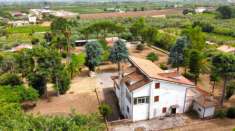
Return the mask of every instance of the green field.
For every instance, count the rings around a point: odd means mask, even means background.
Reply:
[[[9,27],[8,30],[9,33],[26,33],[41,32],[46,32],[50,30],[50,27],[45,27],[38,25],[28,25],[30,26],[25,26],[13,27]]]

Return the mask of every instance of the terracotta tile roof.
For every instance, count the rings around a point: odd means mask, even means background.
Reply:
[[[133,72],[125,76],[124,77],[125,81],[126,80],[139,81],[145,78],[144,77],[144,76],[136,71]]]
[[[128,69],[132,68],[133,71],[133,68],[135,68],[134,71],[128,74],[123,76],[122,82],[124,82],[128,88],[130,92],[131,91],[132,91],[143,86],[148,83],[151,82],[146,76],[141,73],[140,72],[139,70],[134,67],[129,67],[130,68],[126,68]]]
[[[211,96],[209,95],[211,94],[206,91],[201,89],[202,88],[197,87],[193,88],[200,93],[200,96],[195,98],[195,102],[196,102],[200,105],[204,107],[210,107],[218,105],[218,101],[217,101]]]
[[[129,66],[124,69],[124,73],[121,80],[120,80],[118,76],[111,76],[111,78],[114,82],[119,83],[119,82],[121,83],[125,83],[125,84],[129,90],[130,91],[132,91],[141,87],[151,82],[151,80],[149,79],[139,71],[136,67],[130,66]]]
[[[211,96],[209,95],[211,94],[206,91],[201,88],[203,87],[197,86],[195,89],[200,92],[203,96]]]
[[[132,91],[141,87],[151,82],[151,80],[145,79],[142,80],[137,82],[129,86],[128,87],[129,91]]]
[[[150,77],[150,78],[163,80],[177,83],[190,85],[194,86],[194,83],[187,79],[181,75],[180,75],[174,70],[163,71],[163,70],[152,62],[148,60],[134,57],[132,56],[130,56],[129,59],[131,63],[132,63],[146,75],[148,76],[146,77]]]
[[[215,99],[212,99],[214,98],[207,96],[209,97],[201,96],[197,98],[196,97],[195,102],[196,102],[200,105],[204,107],[209,107],[216,106],[218,104]]]

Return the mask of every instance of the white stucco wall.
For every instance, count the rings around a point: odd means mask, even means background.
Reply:
[[[183,110],[185,102],[185,97],[186,89],[189,87],[187,86],[175,83],[171,83],[166,81],[154,81],[151,87],[153,91],[152,90],[152,95],[151,100],[153,104],[152,105],[150,110],[151,114],[150,113],[150,118],[162,116],[167,115],[165,114],[170,113],[171,106],[177,105],[178,106],[176,109],[176,113],[181,113],[185,112]],[[155,83],[160,83],[160,87],[159,89],[155,89]],[[159,100],[158,102],[154,102],[154,96],[159,96]],[[162,109],[165,107],[167,108],[167,112],[166,113],[162,113]]]
[[[124,114],[127,118],[132,119],[132,100],[133,102],[132,98],[133,100],[131,92],[130,93],[127,87],[125,87],[126,91],[125,94],[125,105],[124,103],[125,106],[123,112],[123,116]],[[130,102],[126,96],[126,93],[129,94],[130,98],[131,96],[131,100]],[[128,113],[127,106],[129,108],[129,112]]]
[[[115,88],[115,93],[117,97],[119,106],[120,108],[120,112],[121,110],[122,115],[124,115],[124,117],[131,119],[132,119],[132,113],[133,115],[132,110],[133,110],[132,107],[133,98],[132,97],[132,93],[130,92],[129,91],[127,87],[124,83],[120,83],[119,86],[119,88]],[[126,93],[128,93],[131,99],[130,103],[126,96]],[[129,112],[128,113],[127,107],[129,108]],[[115,86],[117,86],[116,84]]]
[[[147,120],[149,117],[149,103],[142,103],[144,104],[139,104],[133,105],[133,121],[143,120]],[[133,91],[133,98],[138,97],[149,96],[150,94],[150,88],[148,88],[152,85],[150,84],[148,84],[144,86]]]
[[[193,105],[193,110],[195,110],[198,114],[200,118],[203,118],[204,110],[205,109],[198,104],[199,103],[194,102]]]
[[[155,117],[165,116],[167,113],[169,114],[171,110],[170,106],[177,105],[179,106],[176,109],[176,113],[183,113],[184,111],[183,112],[185,101],[185,96],[186,90],[189,86],[182,85],[180,84],[172,83],[164,81],[159,81],[155,80],[154,81],[148,84],[141,88],[137,89],[133,91],[133,97],[150,96],[149,104],[138,104],[133,106],[133,120],[135,121],[142,120],[151,119]],[[159,89],[155,89],[155,83],[159,83],[160,82],[160,87]],[[159,96],[159,100],[158,102],[154,102],[154,96]],[[165,106],[167,108],[167,112],[166,113],[162,113],[162,111]]]
[[[210,107],[206,108],[205,112],[204,117],[210,117],[214,116],[215,108],[216,107]]]
[[[207,107],[205,108],[198,104],[199,103],[194,102],[193,104],[193,108],[198,114],[200,118],[204,118],[211,117],[213,116],[215,111],[215,107],[214,106],[212,107]],[[201,112],[200,110],[201,108]]]

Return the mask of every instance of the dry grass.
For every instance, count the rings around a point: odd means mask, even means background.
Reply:
[[[97,98],[95,92],[86,92],[88,93],[71,94],[67,94],[59,96],[50,97],[50,101],[46,100],[39,100],[36,107],[32,110],[28,112],[31,113],[35,114],[39,113],[43,115],[65,115],[69,114],[73,110],[80,113],[81,114],[88,114],[98,112],[98,103]]]
[[[142,51],[140,51],[136,50],[136,46],[134,45],[132,45],[129,49],[129,51],[130,55],[140,58],[146,59],[146,57],[149,53],[153,52],[159,56],[159,60],[155,62],[154,63],[158,65],[162,64],[160,63],[164,63],[166,64],[168,60],[168,56],[165,54],[161,52],[147,46],[144,47],[146,48]]]

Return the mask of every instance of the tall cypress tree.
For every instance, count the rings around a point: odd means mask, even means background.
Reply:
[[[101,55],[103,51],[103,50],[101,46],[98,41],[95,41],[87,43],[85,47],[86,49],[86,64],[88,67],[90,71],[95,71],[95,67],[98,66],[101,62]]]
[[[188,71],[194,75],[195,84],[197,84],[197,81],[199,77],[200,71],[200,58],[201,60],[200,52],[196,50],[192,50],[190,57],[189,65],[189,69],[191,69]]]
[[[110,53],[109,59],[111,62],[119,64],[118,65],[118,71],[120,71],[120,63],[128,58],[128,49],[127,49],[125,44],[124,41],[120,40],[118,40],[114,45],[111,50],[111,55]]]
[[[184,50],[187,45],[187,38],[185,37],[181,37],[177,39],[176,44],[172,47],[170,51],[170,55],[169,62],[175,67],[177,67],[177,71],[179,71],[179,67],[184,64]]]

